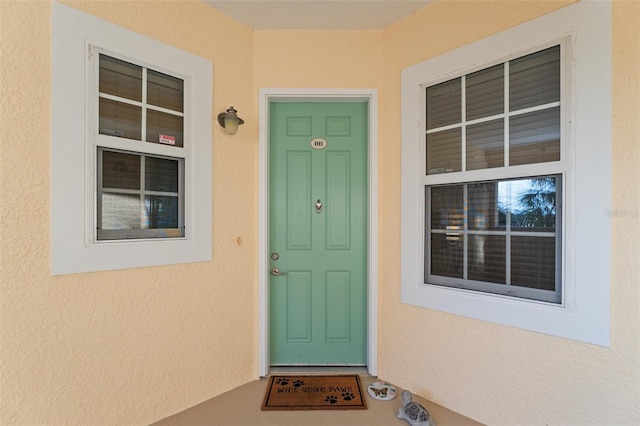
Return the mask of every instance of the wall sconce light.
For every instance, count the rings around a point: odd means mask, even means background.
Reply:
[[[237,116],[237,110],[232,106],[224,112],[217,115],[217,119],[220,126],[224,128],[227,134],[233,135],[237,132],[239,125],[244,124],[244,120]]]

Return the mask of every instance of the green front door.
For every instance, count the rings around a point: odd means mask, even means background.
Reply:
[[[270,104],[270,132],[269,139],[270,173],[269,204],[270,226],[270,365],[366,365],[367,341],[367,153],[368,105],[364,103],[302,103],[275,102]]]

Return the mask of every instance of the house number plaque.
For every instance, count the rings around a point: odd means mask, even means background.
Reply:
[[[321,138],[315,138],[311,140],[311,147],[318,150],[321,150],[327,147],[328,144],[326,140]]]

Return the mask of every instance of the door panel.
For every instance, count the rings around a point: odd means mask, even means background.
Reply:
[[[311,319],[312,307],[311,271],[291,271],[286,279],[287,319],[286,342],[293,343],[297,342],[308,343],[312,341],[312,317]]]
[[[325,187],[326,189],[326,250],[350,250],[351,222],[350,202],[351,198],[351,184],[350,180],[351,172],[351,164],[350,151],[326,152],[326,171],[325,175],[326,183]]]
[[[311,162],[311,153],[307,152],[292,151],[286,153],[287,157],[287,172],[285,178],[285,187],[287,192],[286,201],[286,224],[287,250],[309,250],[312,248],[311,243],[311,214],[310,207],[306,201],[311,198],[311,179],[312,175]]]
[[[270,253],[278,253],[279,258],[270,260],[270,268],[277,268],[286,274],[270,277],[270,359],[272,365],[366,365],[367,293],[367,127],[368,108],[366,103],[276,103],[270,103],[270,185],[269,189]],[[327,140],[325,149],[313,149],[311,141],[318,138]],[[321,203],[321,209],[317,211],[315,203]]]

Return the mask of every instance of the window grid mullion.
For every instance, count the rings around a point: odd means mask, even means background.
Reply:
[[[100,92],[98,94],[99,98],[101,98],[110,100],[130,105],[144,108],[160,112],[178,117],[184,117],[184,113],[182,112],[158,106],[143,103],[142,101],[138,101],[106,93]]]
[[[161,112],[166,114],[175,116],[180,117],[184,117],[184,113],[166,108],[161,107],[150,104],[146,104],[146,108],[155,111]]]
[[[507,167],[509,166],[509,155],[510,151],[509,148],[510,144],[509,129],[509,116],[510,118],[509,109],[510,108],[509,101],[509,95],[510,97],[509,86],[510,83],[509,78],[509,61],[504,63],[504,119],[504,166]]]
[[[141,155],[140,158],[140,210],[140,229],[147,229],[146,225],[145,214],[146,207],[145,204],[145,183],[146,185],[145,176],[146,172],[145,171],[146,159],[146,155]]]
[[[184,179],[185,173],[184,174],[185,163],[186,159],[181,159],[183,160],[178,161],[178,198],[179,206],[184,206],[185,196],[185,183]],[[183,208],[178,208],[178,228],[185,229],[185,212]]]
[[[461,160],[462,162],[461,167],[461,171],[464,172],[466,171],[466,75],[461,77],[461,145],[462,143],[461,151]]]
[[[505,216],[505,233],[506,231],[505,242],[506,245],[505,250],[505,285],[510,287],[511,283],[511,209],[507,208]],[[511,192],[511,184],[507,184],[507,190],[508,194],[507,197],[510,201],[512,195]]]
[[[508,118],[533,112],[541,111],[561,106],[561,102],[557,101],[525,108],[508,112],[493,115],[466,121],[465,121],[464,125],[467,126],[484,123],[503,118],[509,119]],[[426,135],[463,127],[463,123],[462,122],[453,124],[434,128],[425,131]],[[149,104],[147,108],[162,111],[159,107],[155,107]],[[179,116],[178,112],[173,112],[173,115]],[[506,105],[508,108],[508,99]],[[135,100],[130,102],[134,104]],[[164,110],[170,112],[172,110]]]
[[[463,279],[468,280],[468,222],[468,184],[464,184],[463,187]]]
[[[102,160],[103,153],[101,149],[97,149],[97,166],[98,170],[97,177],[96,206],[97,211],[100,212],[102,211],[102,197],[103,175],[103,158]],[[96,219],[96,225],[93,232],[94,234],[94,240],[97,239],[97,230],[102,228],[102,214],[93,215]]]
[[[100,99],[101,98],[106,99],[126,104],[134,106],[140,107],[144,106],[142,102],[110,94],[101,92],[98,93]]]
[[[142,70],[142,108],[141,139],[143,142],[147,141],[146,133],[147,131],[147,68],[143,67]]]
[[[510,105],[509,101],[510,93],[510,81],[509,77],[510,69],[510,62],[506,61],[504,64],[504,131],[504,166],[509,168],[510,144],[510,130],[509,113]],[[511,210],[507,208],[506,217],[506,222],[505,227],[506,231],[505,240],[505,286],[511,286]],[[511,196],[511,185],[509,185],[509,200]]]

